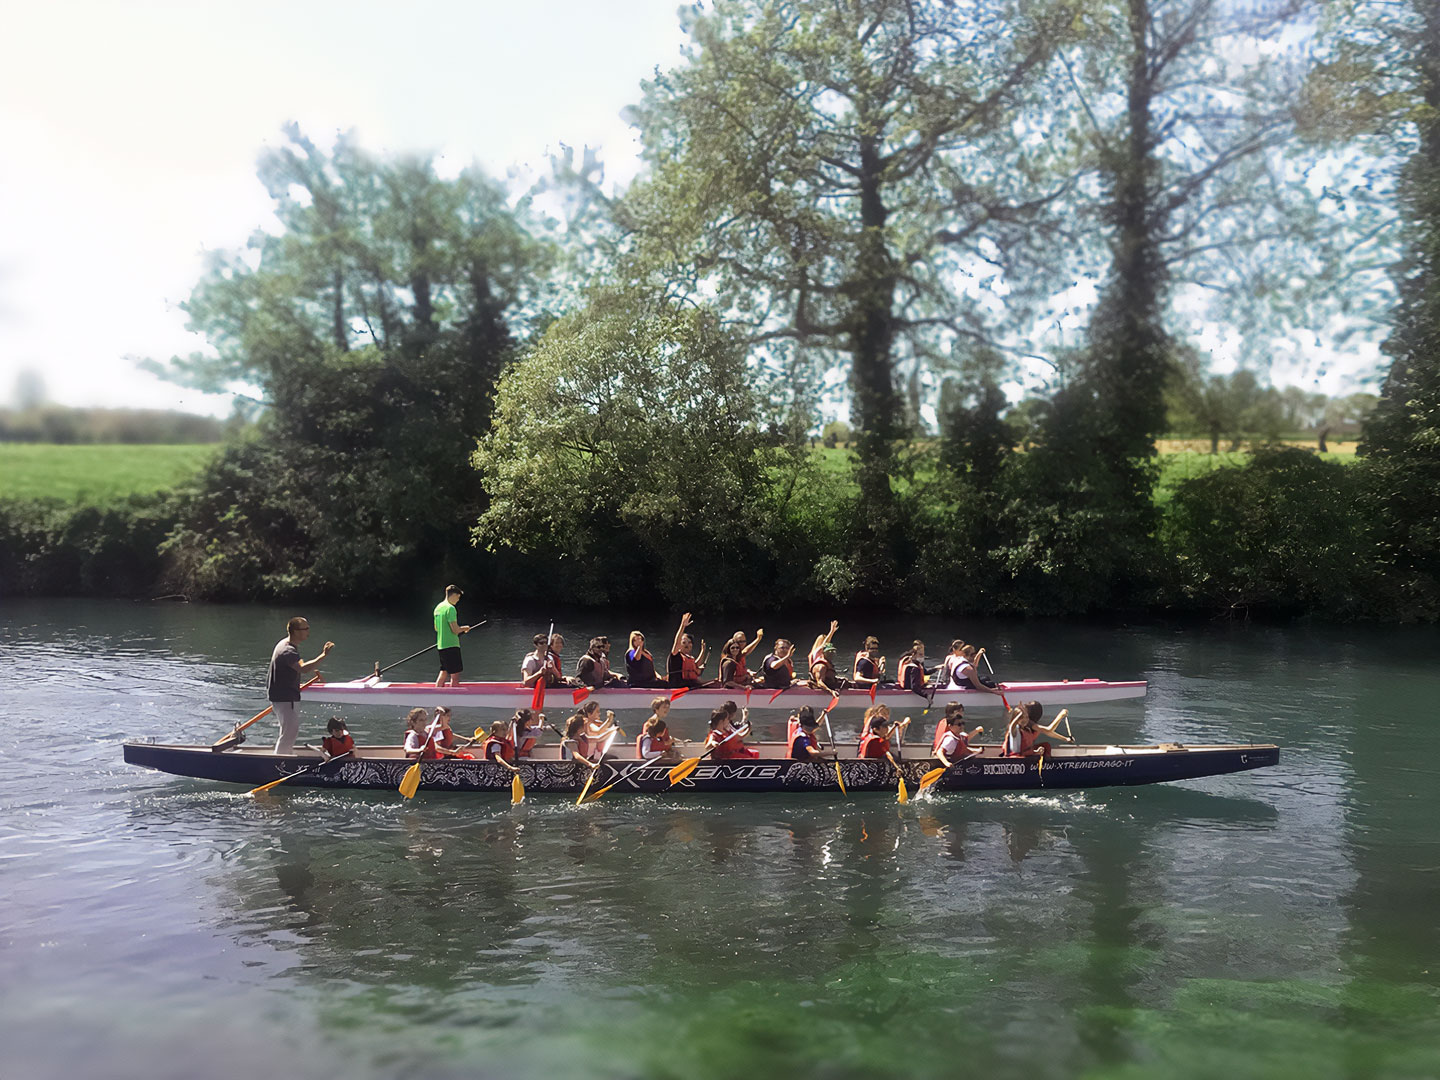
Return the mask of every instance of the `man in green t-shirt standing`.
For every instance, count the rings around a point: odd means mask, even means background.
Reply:
[[[448,677],[449,685],[458,685],[463,666],[459,644],[459,635],[468,633],[472,626],[459,626],[456,607],[462,595],[462,590],[453,584],[446,587],[445,598],[434,608],[434,620],[440,664],[440,671],[435,684],[437,687],[445,685]]]

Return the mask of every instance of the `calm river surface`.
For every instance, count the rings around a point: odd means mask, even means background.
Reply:
[[[1002,677],[1146,677],[1147,701],[1074,709],[1076,735],[1093,742],[1279,742],[1280,768],[1169,786],[1036,796],[938,795],[899,806],[888,796],[614,797],[578,809],[568,801],[423,794],[407,805],[396,795],[287,791],[257,801],[230,788],[142,771],[121,763],[123,740],[210,741],[263,707],[263,669],[288,609],[0,600],[0,1072],[9,1077],[766,1077],[771,1076],[1440,1077],[1440,735],[1435,632],[1207,627],[1100,629],[1037,623],[844,622],[840,654],[873,629],[893,659],[916,630],[937,648],[955,634],[989,644]],[[314,643],[337,641],[327,673],[352,677],[426,645],[428,610],[405,616],[309,608]],[[467,675],[508,679],[549,612],[528,621],[498,617],[466,642]],[[668,643],[671,616],[587,613],[561,617],[571,656],[593,632],[621,641],[633,624]],[[361,741],[398,740],[398,710],[345,709]],[[307,705],[301,740],[317,741],[330,707]],[[808,641],[822,620],[766,627]],[[394,675],[434,677],[430,657]],[[713,643],[741,621],[699,627]],[[697,736],[701,720],[682,715],[681,735]]]

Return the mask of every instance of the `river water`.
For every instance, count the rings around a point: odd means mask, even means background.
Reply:
[[[1148,699],[1073,709],[1077,736],[1086,742],[1280,742],[1279,768],[1174,785],[1026,796],[929,795],[900,807],[889,796],[609,797],[595,804],[424,793],[410,804],[393,795],[282,789],[268,798],[124,766],[124,739],[209,742],[263,706],[263,668],[290,612],[269,608],[0,601],[0,653],[5,661],[0,737],[0,1060],[11,1077],[716,1077],[751,1076],[1440,1077],[1440,790],[1434,780],[1440,683],[1434,632],[1198,626],[1101,629],[1044,623],[869,622],[841,627],[842,656],[864,632],[879,632],[892,659],[916,632],[937,648],[955,634],[988,644],[1002,677],[1146,677]],[[425,645],[427,616],[314,609],[312,642],[337,641],[326,673],[353,677]],[[465,643],[469,676],[508,679],[548,613],[532,621],[497,617]],[[637,624],[659,645],[673,633],[670,616],[587,612],[561,616],[571,655],[592,632],[620,640]],[[360,741],[398,740],[398,710],[344,709]],[[330,707],[306,705],[301,740],[317,741]],[[768,627],[809,641],[821,622]],[[429,657],[393,674],[434,677]],[[680,714],[681,735],[698,735],[701,720]],[[699,628],[714,642],[741,622]]]

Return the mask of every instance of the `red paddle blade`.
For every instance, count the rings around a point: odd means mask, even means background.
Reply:
[[[691,687],[685,687],[672,690],[670,694],[670,699],[672,702],[690,692]]]
[[[822,711],[822,715],[827,714],[838,703],[839,699],[838,695],[832,696],[832,698]]]
[[[776,691],[775,693],[771,695],[768,701],[772,703],[782,694],[783,694],[788,687]]]
[[[749,687],[751,688],[747,688],[745,700],[747,708],[753,691],[753,687]]]
[[[872,683],[869,690],[869,696],[873,706],[875,702],[877,693],[878,683]]]
[[[535,684],[532,699],[532,709],[536,711],[542,710],[544,706],[544,681],[542,677]]]
[[[591,693],[591,688],[586,687],[577,689],[572,692],[572,696],[574,704],[578,705],[588,697]]]

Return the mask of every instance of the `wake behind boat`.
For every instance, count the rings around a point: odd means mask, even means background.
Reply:
[[[534,690],[507,682],[465,682],[438,687],[432,683],[382,681],[372,678],[342,682],[314,682],[300,691],[303,700],[338,704],[484,708],[512,710],[531,706]],[[1049,708],[1145,697],[1146,681],[1113,682],[1096,679],[1002,683],[1006,696],[1013,701],[1037,701]],[[736,700],[755,708],[796,709],[807,704],[818,711],[832,703],[831,693],[798,684],[782,691],[765,688],[746,689],[698,688],[672,697],[672,710],[710,711],[726,700]],[[614,711],[647,708],[654,695],[667,695],[666,689],[608,687],[592,690],[584,697]],[[983,706],[1003,707],[1000,695],[972,689],[937,689],[933,695],[934,703],[963,702],[968,709]],[[878,689],[873,702],[897,709],[924,707],[932,696],[892,687]],[[864,708],[872,703],[869,690],[840,690],[838,707]],[[567,702],[577,688],[564,686],[546,689],[547,698]]]
[[[935,786],[946,791],[1025,791],[1126,786],[1199,778],[1278,765],[1280,748],[1272,744],[1196,745],[1167,743],[1150,746],[1079,745],[1056,748],[1046,759],[1004,757],[999,746],[980,746],[978,754],[948,768]],[[283,754],[247,746],[216,753],[212,747],[130,742],[123,745],[125,762],[177,775],[248,786],[260,785],[292,776],[286,786],[395,791],[411,765],[400,746],[360,746],[349,756],[329,762],[313,750]],[[641,765],[638,759],[608,758],[596,768],[595,788],[616,782],[615,792],[633,794],[730,792],[759,793],[839,792],[835,763],[788,759],[782,743],[759,743],[760,758],[737,761],[704,761],[673,789],[668,778],[674,762]],[[510,793],[513,774],[503,766],[486,760],[447,760],[421,762],[419,790],[476,793]],[[517,764],[527,791],[573,796],[583,788],[590,771],[580,762],[560,759],[559,747],[543,746]],[[887,759],[840,758],[839,766],[847,791],[896,792],[897,771]],[[929,756],[898,762],[908,785],[918,786],[922,776],[938,764]]]

